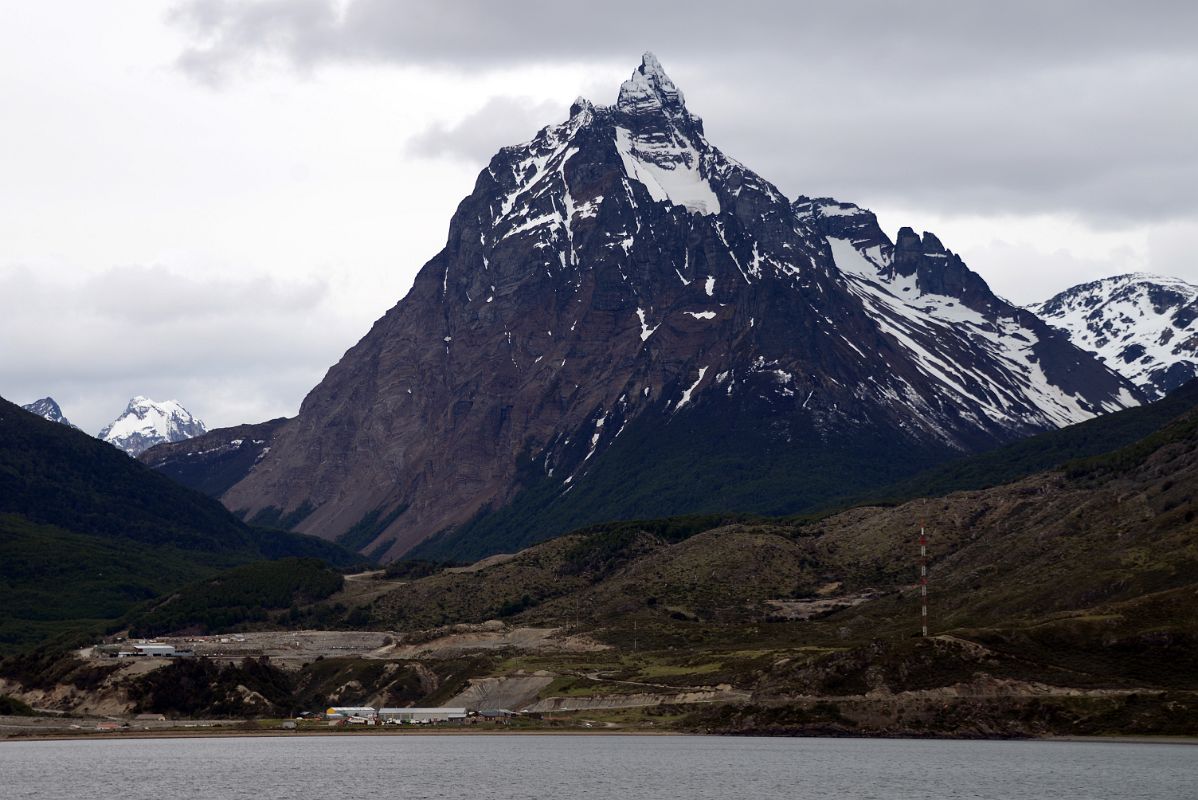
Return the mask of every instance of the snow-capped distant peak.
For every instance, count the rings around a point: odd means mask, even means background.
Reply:
[[[160,443],[181,441],[208,432],[202,421],[196,418],[176,400],[158,402],[143,396],[136,396],[130,400],[124,413],[99,433],[97,437],[135,456]]]
[[[22,407],[26,410],[52,422],[63,424],[73,428],[79,429],[66,418],[57,402],[51,397],[45,397],[23,406]]]
[[[1028,308],[1051,325],[1065,331],[1076,346],[1093,353],[1111,369],[1120,373],[1154,397],[1162,396],[1198,375],[1198,287],[1176,278],[1145,273],[1130,273],[1075,286]]]

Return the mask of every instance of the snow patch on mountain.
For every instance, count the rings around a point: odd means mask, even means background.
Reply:
[[[100,432],[97,437],[123,450],[133,456],[137,456],[151,447],[166,442],[177,442],[206,433],[207,429],[203,422],[195,417],[176,400],[160,402],[138,395],[130,400],[125,412]]]
[[[1015,313],[985,315],[965,305],[960,299],[921,290],[915,275],[904,275],[891,269],[891,257],[877,244],[860,251],[848,238],[827,237],[836,265],[848,280],[849,289],[860,297],[883,331],[892,337],[913,356],[915,364],[924,373],[990,419],[1004,425],[1066,426],[1093,417],[1097,410],[1080,397],[1065,391],[1048,379],[1035,351],[1040,337],[1021,322]],[[1102,402],[1101,411],[1114,411],[1137,403],[1127,392]],[[986,356],[984,360],[975,358],[978,350]]]
[[[627,128],[616,127],[616,146],[628,177],[643,184],[654,201],[678,205],[700,214],[711,215],[720,213],[720,202],[710,183],[699,170],[700,154],[692,145],[675,139],[663,145],[636,138]]]
[[[1066,332],[1075,345],[1095,354],[1104,364],[1123,375],[1153,397],[1161,397],[1198,375],[1198,287],[1179,279],[1144,273],[1132,273],[1108,278],[1075,286],[1029,309],[1053,326]]]

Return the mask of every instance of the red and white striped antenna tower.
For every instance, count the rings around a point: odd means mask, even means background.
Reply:
[[[928,607],[927,584],[927,543],[925,523],[921,519],[919,540],[920,550],[920,556],[919,560],[920,572],[921,616],[921,637],[928,637]]]

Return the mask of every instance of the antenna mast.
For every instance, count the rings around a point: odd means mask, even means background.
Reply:
[[[921,616],[921,635],[926,638],[928,634],[927,565],[927,542],[925,524],[921,521],[919,542],[920,546],[920,556],[919,560],[920,572]]]

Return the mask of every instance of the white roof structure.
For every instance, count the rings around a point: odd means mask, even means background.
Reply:
[[[388,716],[434,717],[457,718],[464,718],[467,714],[467,709],[463,707],[439,707],[421,708],[414,707],[410,708],[380,708],[378,714]]]

